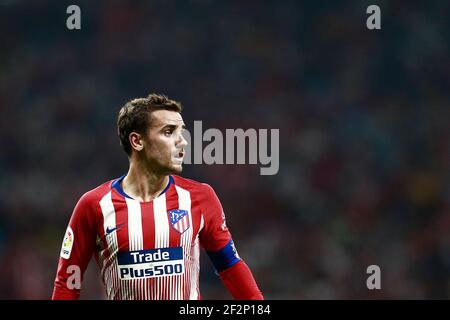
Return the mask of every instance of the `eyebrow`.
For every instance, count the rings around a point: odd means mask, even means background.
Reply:
[[[168,124],[164,126],[163,127],[161,130],[170,129],[175,129],[180,126],[177,125],[169,124]],[[186,129],[186,125],[184,123],[181,127],[182,129]]]

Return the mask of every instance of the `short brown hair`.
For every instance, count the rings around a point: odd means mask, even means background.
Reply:
[[[123,106],[119,112],[117,122],[118,133],[120,141],[120,143],[129,157],[131,154],[131,145],[129,139],[130,133],[135,132],[142,134],[144,134],[150,125],[149,114],[154,111],[159,110],[168,110],[181,113],[182,109],[182,104],[168,98],[167,96],[159,94],[151,94],[144,98],[136,98],[129,101]]]

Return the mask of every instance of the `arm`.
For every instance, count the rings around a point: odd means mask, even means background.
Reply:
[[[231,240],[225,247],[218,251],[209,251],[207,252],[215,267],[223,284],[235,299],[240,300],[264,300],[263,296],[257,285],[255,280],[249,267],[239,256],[234,245],[233,240]]]
[[[235,247],[230,233],[226,225],[224,213],[220,202],[214,191],[210,186],[206,185],[207,189],[205,192],[206,197],[202,202],[202,210],[204,217],[204,226],[200,234],[200,240],[207,253],[215,267],[223,284],[234,298],[240,300],[263,299],[263,296],[256,283],[251,271],[245,262],[239,256]]]
[[[63,242],[59,260],[52,298],[54,300],[74,300],[79,298],[82,279],[85,271],[92,256],[95,249],[96,238],[95,219],[95,213],[92,209],[89,202],[89,197],[86,193],[78,202],[72,214]],[[78,284],[76,279],[78,277]]]

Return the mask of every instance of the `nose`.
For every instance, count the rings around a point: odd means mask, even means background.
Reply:
[[[179,137],[177,142],[177,146],[180,147],[184,147],[188,145],[188,142],[187,141],[181,133],[180,132]]]

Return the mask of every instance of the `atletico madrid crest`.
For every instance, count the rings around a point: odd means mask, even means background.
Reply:
[[[188,211],[186,210],[178,209],[174,209],[176,210],[170,210],[169,212],[170,218],[170,222],[173,228],[182,234],[183,233],[190,227]]]

